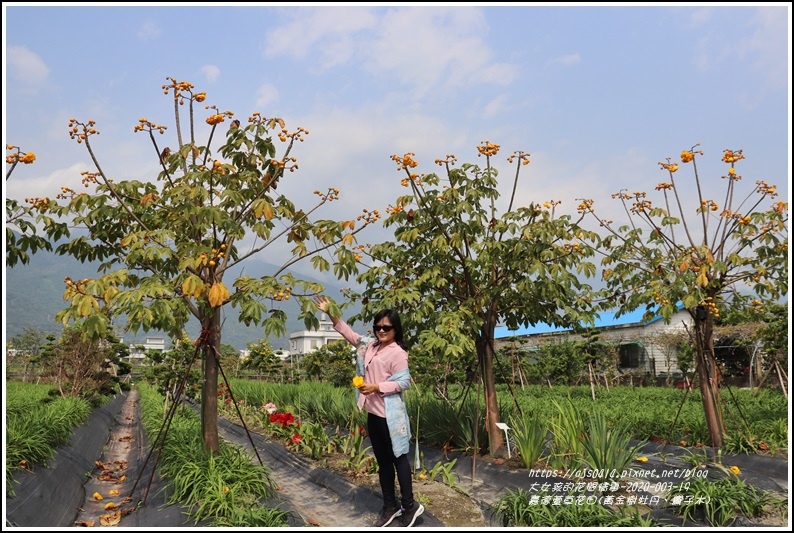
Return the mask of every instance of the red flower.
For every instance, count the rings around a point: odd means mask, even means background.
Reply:
[[[273,423],[280,423],[284,427],[289,425],[295,423],[294,416],[290,413],[277,412],[270,415],[269,420]]]
[[[295,444],[298,444],[302,439],[301,435],[297,433],[295,433],[292,438],[292,442]]]

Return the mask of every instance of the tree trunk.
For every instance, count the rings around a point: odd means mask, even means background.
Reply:
[[[493,341],[496,320],[494,315],[488,317],[483,332],[477,340],[477,351],[482,365],[485,388],[486,417],[486,426],[489,436],[489,444],[490,454],[494,457],[506,457],[506,450],[501,430],[496,425],[500,420],[493,367],[494,358]]]
[[[205,449],[213,453],[219,453],[218,416],[218,366],[216,356],[219,352],[220,346],[220,315],[217,308],[210,318],[202,322],[202,330],[200,338],[204,360],[204,380],[202,390],[202,432]]]
[[[713,351],[713,317],[699,307],[694,313],[695,325],[695,336],[697,356],[697,370],[699,378],[699,383],[707,426],[710,434],[712,448],[718,449],[723,447],[724,426],[719,385],[719,378],[716,361]]]

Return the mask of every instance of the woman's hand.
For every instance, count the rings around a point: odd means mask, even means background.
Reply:
[[[339,320],[339,317],[333,316],[328,311],[331,302],[326,296],[322,295],[318,295],[313,298],[319,310],[328,315],[331,320],[333,325],[336,326]]]
[[[320,295],[314,297],[314,300],[318,307],[321,311],[327,313],[327,309],[329,302],[328,298],[324,296]]]
[[[366,383],[360,387],[359,390],[362,393],[366,395],[376,392],[379,392],[379,387],[377,383]]]

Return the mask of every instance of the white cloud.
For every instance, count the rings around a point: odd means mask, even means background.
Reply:
[[[483,11],[477,8],[407,7],[376,11],[366,8],[322,8],[293,10],[293,19],[267,35],[264,53],[266,57],[286,56],[317,61],[319,69],[326,70],[356,61],[375,76],[387,76],[395,78],[398,84],[415,87],[415,96],[421,96],[437,87],[458,87],[486,83],[504,85],[511,83],[516,75],[516,66],[496,62],[492,51],[483,39],[488,30]]]
[[[563,66],[568,67],[581,63],[581,56],[578,52],[577,53],[565,55],[557,58],[552,62],[559,64]]]
[[[481,10],[473,8],[421,8],[390,10],[380,23],[380,29],[372,45],[365,50],[370,53],[363,58],[365,65],[375,73],[385,72],[393,76],[402,84],[415,86],[416,96],[422,96],[436,87],[458,87],[483,83],[508,84],[514,80],[516,70],[515,65],[494,62],[493,53],[480,35],[487,32],[487,23]]]
[[[258,89],[256,103],[257,108],[265,108],[270,105],[270,104],[279,100],[279,92],[273,85],[267,84],[263,84]]]
[[[6,54],[7,68],[12,80],[28,90],[35,90],[41,86],[47,81],[50,71],[43,60],[35,53],[23,46],[10,46],[7,50]]]
[[[269,33],[265,37],[264,55],[268,57],[285,56],[299,58],[304,58],[311,54],[318,53],[326,67],[339,63],[352,56],[353,41],[352,36],[363,30],[375,28],[376,16],[370,8],[346,7],[327,7],[311,8],[307,7],[285,11],[293,20],[279,24],[278,29]],[[320,49],[317,53],[313,48]]]
[[[492,118],[496,116],[504,110],[507,99],[506,95],[502,94],[493,99],[485,105],[484,109],[483,107],[482,117],[487,119]]]
[[[142,25],[138,31],[137,36],[141,39],[146,41],[155,39],[157,37],[162,33],[162,29],[155,23],[151,21],[147,21]]]
[[[7,196],[21,201],[23,198],[52,197],[59,192],[64,185],[75,188],[79,182],[75,177],[79,178],[81,172],[89,169],[84,163],[76,163],[66,168],[59,168],[45,175],[36,175],[35,164],[23,174],[24,168],[17,168],[11,179],[7,181]]]
[[[422,172],[436,172],[439,168],[433,164],[434,159],[459,150],[465,142],[459,130],[436,119],[419,113],[395,112],[392,105],[384,104],[380,106],[365,106],[354,108],[327,109],[312,115],[287,119],[287,128],[292,130],[299,126],[306,126],[310,132],[304,144],[297,145],[292,154],[298,159],[299,169],[295,174],[288,174],[278,187],[301,207],[313,204],[317,199],[312,190],[326,191],[330,186],[340,189],[341,200],[323,207],[321,217],[342,220],[354,219],[365,209],[378,211],[384,215],[385,208],[406,191],[400,186],[401,174],[390,158],[392,154],[402,155],[410,151],[415,152]],[[383,232],[379,222],[376,229],[367,230],[366,240],[377,241],[373,234]]]
[[[752,67],[765,73],[767,79],[773,89],[785,88],[789,80],[790,68],[790,30],[787,31],[787,26],[790,22],[790,15],[786,17],[785,7],[761,7],[756,10],[756,15],[752,20],[753,25],[757,26],[751,37],[738,42],[737,47],[740,55],[749,55]]]
[[[646,156],[636,149],[629,149],[619,154],[593,161],[581,161],[564,157],[562,152],[555,150],[548,152],[539,151],[532,153],[529,165],[521,168],[520,180],[517,188],[515,206],[526,206],[532,203],[541,203],[552,200],[562,202],[554,209],[557,215],[568,214],[574,219],[578,219],[577,206],[583,198],[595,200],[594,211],[605,220],[625,220],[625,214],[618,200],[609,199],[612,194],[622,189],[636,190],[638,187],[647,190],[653,188],[650,184],[656,167]],[[500,174],[505,180],[514,173],[514,169],[508,172],[504,169]],[[594,220],[590,218],[585,225],[591,229],[596,230]]]
[[[693,9],[689,7],[680,8],[689,10],[689,14],[690,26],[696,27],[700,27],[709,21],[712,17],[714,12],[711,8],[703,8]]]
[[[693,53],[693,62],[699,70],[704,71],[721,64],[732,63],[734,69],[750,68],[762,72],[765,76],[770,90],[779,90],[787,86],[790,72],[790,41],[790,31],[787,29],[790,19],[784,6],[766,6],[755,9],[752,16],[748,16],[741,23],[750,28],[746,37],[736,39],[728,28],[724,33],[707,32],[697,40]],[[705,14],[695,10],[690,17],[694,31],[702,31],[701,26],[712,18],[713,12],[708,9]],[[763,96],[760,90],[754,103],[748,101],[747,105],[754,107]]]
[[[220,74],[220,70],[217,66],[213,65],[205,65],[200,68],[202,73],[209,82],[214,82],[218,78]]]

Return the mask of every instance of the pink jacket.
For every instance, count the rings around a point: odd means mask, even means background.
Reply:
[[[384,396],[401,392],[400,385],[395,381],[388,381],[391,376],[397,372],[408,368],[408,353],[395,342],[382,347],[377,345],[375,340],[366,347],[364,358],[364,383],[377,383],[380,392],[367,395],[363,394],[358,394],[358,407],[378,416],[386,418]],[[355,346],[357,345],[361,336],[352,330],[350,326],[340,318],[334,327],[348,342]]]

